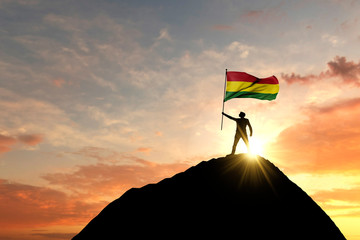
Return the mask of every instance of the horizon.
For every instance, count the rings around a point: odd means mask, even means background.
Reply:
[[[279,81],[280,90],[275,101],[263,101],[256,99],[232,99],[225,102],[225,113],[235,117],[243,110],[250,121],[254,132],[249,139],[252,150],[273,163],[312,198],[332,219],[347,239],[360,239],[360,146],[360,133],[358,123],[360,115],[360,22],[358,11],[360,2],[351,0],[339,1],[233,1],[184,1],[178,2],[160,1],[70,1],[52,2],[41,0],[0,1],[0,70],[0,117],[0,211],[0,239],[24,240],[45,239],[68,239],[78,232],[109,203],[129,189],[160,181],[205,160],[230,154],[235,132],[235,123],[225,117],[221,131],[221,114],[224,90],[225,70],[245,72],[261,79],[275,75]],[[240,140],[236,153],[246,152],[246,146]]]

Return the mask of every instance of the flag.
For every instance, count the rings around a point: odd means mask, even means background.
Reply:
[[[268,100],[270,101],[276,99],[277,95],[279,91],[279,83],[277,77],[273,76],[266,78],[258,78],[244,72],[226,71],[226,91],[225,95],[224,102],[233,98],[254,98],[262,100]]]

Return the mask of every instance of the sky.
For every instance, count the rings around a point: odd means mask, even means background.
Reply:
[[[280,83],[280,90],[276,101],[262,101],[255,99],[233,99],[225,102],[225,112],[236,117],[240,111],[245,111],[255,131],[250,141],[255,152],[271,161],[316,201],[338,226],[347,239],[360,239],[360,129],[358,125],[360,113],[360,2],[356,0],[281,1],[209,0],[190,1],[90,0],[84,1],[0,0],[0,238],[6,240],[69,239],[77,233],[110,202],[116,199],[129,189],[160,181],[201,162],[230,153],[236,124],[226,117],[221,131],[221,114],[224,89],[225,71],[243,71],[258,77],[276,76]],[[246,151],[245,145],[239,145],[237,153]]]

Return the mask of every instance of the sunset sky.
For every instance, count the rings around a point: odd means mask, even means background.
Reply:
[[[202,161],[230,154],[236,123],[224,117],[224,128],[220,129],[225,70],[243,71],[261,78],[275,75],[280,81],[280,90],[276,101],[262,101],[255,99],[233,99],[225,102],[225,112],[236,117],[240,111],[245,111],[255,132],[250,141],[259,154],[270,160],[317,202],[335,222],[347,239],[360,239],[360,0],[279,1],[273,0],[232,1],[228,0],[171,1],[165,0],[94,1],[0,0],[0,240],[69,239],[78,232],[111,201],[119,197],[131,187],[139,187],[169,177]],[[238,153],[247,150],[243,144],[238,147]]]

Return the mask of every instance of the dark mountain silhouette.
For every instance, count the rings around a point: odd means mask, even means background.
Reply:
[[[303,191],[270,162],[262,157],[251,157],[245,153],[201,162],[195,166],[164,180],[156,184],[150,184],[140,188],[134,188],[129,190],[102,210],[73,240],[94,239],[178,239],[182,238],[191,239],[204,239],[208,237],[222,239],[345,239],[339,229],[320,207]]]

